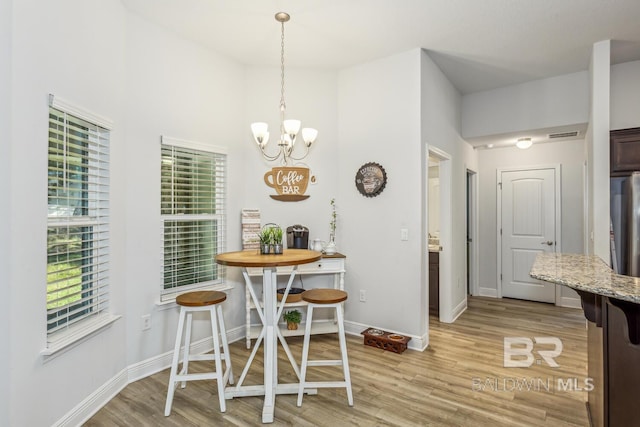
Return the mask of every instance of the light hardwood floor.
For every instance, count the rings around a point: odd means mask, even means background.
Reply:
[[[398,354],[363,345],[362,337],[347,337],[355,406],[348,407],[345,389],[319,389],[317,395],[305,396],[302,407],[297,408],[294,395],[278,395],[276,402],[274,426],[338,426],[351,425],[370,426],[393,425],[403,426],[424,425],[453,426],[588,426],[585,391],[566,391],[558,388],[559,379],[565,386],[571,378],[584,390],[587,358],[585,321],[581,310],[560,308],[550,305],[514,300],[471,297],[467,311],[453,324],[442,324],[432,319],[430,327],[430,346],[423,352],[409,350]],[[261,425],[262,397],[246,397],[227,400],[227,413],[220,413],[215,383],[211,381],[190,382],[185,389],[176,389],[171,417],[163,416],[169,372],[166,370],[129,385],[88,421],[86,426],[206,426],[221,425],[236,426]],[[513,336],[530,338],[548,336],[561,338],[563,353],[555,359],[560,367],[552,368],[537,359],[530,368],[503,368],[503,338]],[[334,335],[312,336],[311,357],[339,358],[337,339]],[[249,354],[242,341],[231,344],[233,366],[237,378]],[[295,382],[294,373],[281,350],[279,365],[281,382]],[[259,352],[245,384],[261,383],[261,356]],[[301,353],[302,336],[287,339],[298,361]],[[341,376],[337,366],[335,376]],[[551,349],[548,345],[537,349]]]

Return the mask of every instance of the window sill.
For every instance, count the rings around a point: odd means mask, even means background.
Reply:
[[[57,354],[82,342],[105,328],[109,326],[122,317],[121,315],[115,315],[108,313],[96,317],[96,318],[82,323],[82,325],[75,325],[69,328],[69,330],[55,334],[51,339],[46,348],[40,352],[41,356],[46,360]]]
[[[221,291],[225,291],[233,289],[234,287],[225,283],[226,284],[211,286],[206,286],[201,288],[186,290],[183,292],[177,292],[171,297],[168,295],[165,296],[166,300],[159,300],[155,303],[157,310],[161,311],[171,309],[177,307],[175,300],[176,296],[181,293],[193,291],[206,291],[210,290]]]

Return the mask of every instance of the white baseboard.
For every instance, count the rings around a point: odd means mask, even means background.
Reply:
[[[558,305],[562,307],[573,308],[582,308],[581,302],[580,298],[565,297],[561,297]]]
[[[479,287],[479,292],[478,296],[486,297],[490,297],[497,298],[497,289],[495,288],[481,287]]]
[[[55,427],[80,426],[91,417],[129,384],[154,374],[170,367],[173,355],[172,350],[128,366],[85,399],[54,424]],[[191,350],[192,354],[200,354],[209,352],[213,349],[211,337],[207,337],[192,343]],[[230,343],[244,338],[246,329],[242,326],[227,331],[227,338]]]
[[[80,426],[85,422],[123,389],[125,388],[128,383],[127,376],[128,378],[127,369],[124,369],[115,376],[100,387],[55,423],[54,427],[71,426]]]
[[[452,314],[452,319],[453,317],[452,324],[465,310],[466,312],[467,306],[467,299],[466,297],[453,309]]]

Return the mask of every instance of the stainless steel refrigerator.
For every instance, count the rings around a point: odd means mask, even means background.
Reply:
[[[640,172],[633,172],[626,182],[626,216],[627,240],[626,256],[627,270],[626,274],[631,276],[640,277]]]

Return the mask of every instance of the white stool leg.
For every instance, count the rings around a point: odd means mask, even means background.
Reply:
[[[304,391],[305,385],[307,368],[310,338],[312,320],[312,316],[314,305],[310,303],[307,307],[307,314],[303,344],[302,357],[301,365],[300,370],[299,388],[297,400],[297,405],[299,408],[302,404],[302,399]]]
[[[171,410],[172,402],[175,390],[175,377],[176,377],[179,360],[179,356],[181,344],[185,317],[185,312],[181,306],[175,344],[168,389],[164,415],[169,417]]]
[[[192,321],[193,313],[187,309],[185,309],[186,313],[186,323],[185,342],[183,354],[183,361],[182,370],[180,371],[180,375],[185,375],[188,373],[190,357],[190,350],[192,327]],[[181,388],[186,388],[186,381],[183,380],[181,384]]]
[[[215,363],[216,379],[218,389],[220,408],[221,412],[226,412],[226,406],[224,390],[225,386],[223,379],[223,371],[220,353],[221,352],[217,318],[216,313],[216,307],[212,306],[210,310],[210,314],[212,330],[213,346],[213,354]]]
[[[234,377],[230,358],[230,354],[226,332],[226,329],[223,316],[222,308],[219,303],[217,306],[218,321],[222,345],[223,354],[225,362],[226,369],[225,376],[228,371],[228,380],[230,384],[234,384]],[[226,387],[226,381],[225,384]]]
[[[335,305],[338,322],[339,335],[339,339],[342,356],[342,362],[347,394],[349,406],[353,406],[353,398],[348,360],[343,315],[341,302]]]

